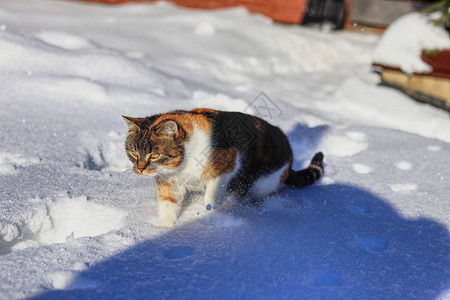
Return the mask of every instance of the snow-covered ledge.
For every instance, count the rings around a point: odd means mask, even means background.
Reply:
[[[431,21],[437,15],[426,15],[415,12],[406,15],[400,18],[390,25],[385,32],[373,52],[373,62],[377,64],[400,68],[405,74],[422,73],[427,73],[432,71],[432,67],[426,63],[421,58],[422,50],[439,50],[450,49],[450,35],[441,27],[435,26]]]
[[[443,27],[437,26],[431,22],[439,17],[441,13],[435,13],[427,15],[415,12],[405,15],[393,23],[388,28],[373,51],[373,66],[381,75],[382,84],[398,88],[415,99],[450,111],[450,50],[450,35]]]

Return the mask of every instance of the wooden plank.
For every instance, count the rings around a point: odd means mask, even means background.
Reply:
[[[420,75],[418,74],[408,75],[400,71],[385,69],[381,73],[382,84],[385,85],[394,87],[399,89],[418,101],[428,103],[446,110],[450,112],[450,79],[448,78],[437,77],[428,75]]]

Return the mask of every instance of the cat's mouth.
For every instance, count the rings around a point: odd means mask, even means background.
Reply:
[[[135,173],[140,175],[147,176],[154,175],[156,174],[156,170],[152,169],[144,168],[145,169],[140,168],[137,168],[137,167],[133,169]]]

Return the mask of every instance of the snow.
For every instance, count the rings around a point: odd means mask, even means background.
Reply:
[[[439,13],[427,15],[415,12],[403,16],[390,25],[374,50],[373,55],[373,60],[377,63],[400,68],[404,72],[408,74],[415,73],[426,73],[432,71],[431,67],[421,60],[421,54],[423,50],[435,50],[450,49],[450,37],[443,27],[436,26],[430,21],[439,17]]]
[[[43,299],[100,298],[279,299],[450,299],[450,211],[448,191],[450,172],[450,122],[448,113],[413,101],[398,91],[379,86],[369,71],[373,56],[388,38],[349,32],[322,32],[314,29],[280,25],[239,8],[211,11],[187,10],[165,3],[108,6],[74,2],[39,0],[5,0],[0,3],[0,241],[0,294],[2,299],[33,298]],[[123,147],[128,128],[120,115],[143,116],[175,109],[190,109],[198,106],[258,114],[286,131],[294,150],[295,168],[304,167],[318,149],[325,153],[325,175],[316,185],[298,190],[284,187],[259,206],[239,205],[228,211],[205,206],[201,194],[190,193],[177,224],[169,230],[154,227],[157,205],[154,182],[133,173]],[[421,16],[404,16],[410,27],[418,26],[411,36],[422,37],[426,28]]]

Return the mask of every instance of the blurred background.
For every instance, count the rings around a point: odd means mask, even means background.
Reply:
[[[312,0],[226,0],[222,1],[212,0],[166,0],[179,6],[196,9],[216,9],[240,6],[245,8],[252,13],[261,14],[279,23],[296,24],[311,26],[317,26],[325,30],[352,30],[382,34],[390,24],[402,16],[414,12],[432,13],[438,10],[443,14],[435,19],[436,26],[442,25],[448,32],[450,28],[450,19],[449,14],[450,0],[433,1],[429,0]],[[373,71],[380,74],[381,84],[399,89],[416,100],[450,111],[450,52],[433,49],[424,49],[421,57],[424,62],[433,68],[427,72],[423,72],[418,76],[412,76],[402,68],[401,63],[394,63],[386,64],[383,59],[373,62]],[[150,0],[83,0],[87,2],[95,2],[111,4],[121,4],[129,2],[157,2]]]
[[[183,7],[202,9],[213,9],[237,6],[243,6],[252,12],[262,14],[278,22],[297,24],[328,24],[338,29],[344,28],[367,27],[378,29],[382,29],[399,17],[409,12],[422,10],[437,1],[415,0],[304,0],[225,0],[221,1],[213,0],[167,0]],[[88,2],[97,2],[113,4],[117,4],[129,2],[156,2],[151,0],[84,0]]]

